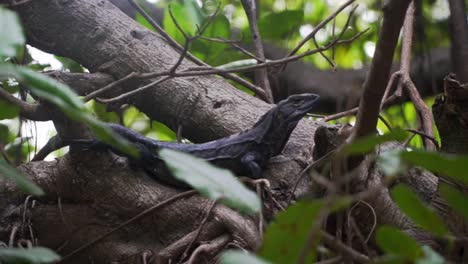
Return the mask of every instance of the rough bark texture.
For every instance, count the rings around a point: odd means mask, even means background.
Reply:
[[[120,78],[133,71],[150,72],[166,70],[175,63],[179,55],[158,35],[143,28],[106,1],[90,1],[35,1],[21,6],[18,10],[28,33],[28,40],[31,44],[49,52],[72,58],[94,72],[98,71],[107,73],[116,78]],[[149,117],[163,122],[175,130],[180,123],[183,127],[183,135],[195,142],[204,142],[239,132],[251,126],[259,116],[268,109],[268,105],[234,88],[218,77],[202,77],[180,78],[171,80],[131,98],[129,103],[133,104]],[[296,153],[291,156],[307,154],[312,146],[311,140],[315,125],[309,123],[300,125],[293,136],[286,153]],[[195,66],[186,60],[180,68]],[[63,34],[63,28],[67,28],[67,34]],[[134,83],[130,88],[136,88]]]
[[[144,210],[177,194],[176,190],[155,182],[143,173],[129,168],[124,159],[107,153],[94,153],[77,150],[52,162],[29,162],[19,167],[20,172],[37,182],[48,194],[33,202],[7,181],[0,182],[0,239],[7,241],[12,229],[18,228],[15,239],[26,238],[56,250],[65,256],[77,248],[98,237]],[[151,72],[167,70],[176,62],[179,56],[160,36],[141,27],[106,0],[34,0],[15,6],[25,26],[30,44],[48,52],[74,59],[91,71],[90,75],[61,74],[53,76],[71,85],[83,95],[112,80],[119,79],[134,71]],[[232,134],[250,127],[258,117],[268,109],[269,105],[238,90],[215,76],[172,79],[125,101],[135,106],[149,117],[163,122],[173,129],[182,124],[184,136],[195,142],[203,142]],[[176,261],[195,237],[195,230],[205,215],[209,202],[197,195],[169,204],[126,226],[90,247],[67,259],[66,263],[107,262],[131,263],[152,257],[162,263]],[[211,262],[228,241],[239,247],[255,251],[261,244],[257,217],[243,215],[219,204],[215,209],[191,250],[202,249],[202,241],[212,241],[215,251],[208,252],[205,259],[196,263]],[[266,173],[273,186],[279,189],[277,198],[280,203],[286,200],[294,182],[301,171],[312,159],[313,135],[320,124],[304,120],[295,130],[282,156],[272,159]],[[387,189],[383,186],[382,191],[369,198],[378,215],[376,221],[394,224],[401,227],[422,241],[433,241],[414,229],[414,225],[398,210],[391,200]],[[355,192],[382,186],[381,176],[369,158],[353,172],[358,176],[352,187]],[[320,156],[339,145],[349,135],[341,136],[323,129],[314,139],[320,144],[316,151]],[[425,176],[423,184],[417,179],[421,172],[415,171],[407,182],[418,185],[421,195],[432,198],[435,184],[434,177]],[[356,211],[356,218],[371,227],[370,212],[365,208]],[[115,89],[108,94],[117,94],[144,84],[134,81]],[[295,194],[305,193],[309,188],[310,180],[305,176]],[[54,120],[59,133],[68,134],[67,121]],[[388,64],[378,80],[388,79]],[[180,68],[195,66],[190,62],[184,61]]]
[[[444,152],[449,153],[468,154],[468,84],[462,85],[452,76],[448,76],[445,82],[444,95],[437,98],[433,106],[433,114],[438,128],[442,143],[441,150]]]
[[[48,194],[35,202],[34,208],[22,209],[25,197],[9,183],[3,181],[0,200],[8,210],[2,211],[2,222],[1,239],[6,241],[14,225],[20,226],[21,230],[15,240],[22,237],[29,238],[27,226],[35,228],[33,234],[40,244],[58,250],[64,257],[80,246],[96,238],[140,212],[178,193],[177,191],[154,182],[142,173],[128,168],[125,162],[107,153],[90,153],[78,151],[52,162],[31,162],[20,166],[20,171],[37,182]],[[160,36],[141,27],[107,1],[84,0],[72,1],[57,1],[40,0],[30,1],[16,7],[26,31],[29,43],[45,51],[74,59],[91,71],[92,75],[55,75],[84,95],[110,78],[118,79],[134,71],[147,72],[167,70],[176,62],[179,56]],[[180,123],[183,127],[183,135],[194,142],[202,142],[233,134],[250,127],[260,115],[269,109],[269,105],[236,89],[218,77],[203,77],[181,78],[168,81],[131,98],[126,102],[135,106],[152,119],[158,119],[175,130]],[[204,215],[209,202],[196,196],[189,199],[181,200],[155,211],[152,215],[123,228],[93,246],[66,260],[70,263],[81,263],[91,261],[99,263],[115,261],[132,263],[132,258],[141,259],[145,250],[150,250],[153,257],[165,260],[178,255],[189,244],[182,238],[195,230]],[[275,188],[281,181],[284,193],[288,192],[299,173],[310,160],[313,144],[313,134],[317,124],[303,120],[294,132],[284,152],[284,156],[273,159],[266,174]],[[232,237],[232,242],[244,248],[254,250],[260,246],[260,239],[255,218],[244,216],[226,207],[220,205],[215,207],[206,228],[198,240],[225,241],[226,234]],[[59,133],[68,134],[70,124],[63,120],[54,120]],[[133,89],[142,83],[130,82],[119,89]],[[298,192],[304,192],[309,186],[306,178],[299,186]],[[184,61],[180,68],[195,66],[192,62]],[[27,211],[28,225],[22,221],[22,213]],[[109,94],[122,92],[116,89]],[[194,249],[201,243],[195,242]]]
[[[433,113],[436,124],[438,128],[442,143],[441,152],[468,155],[468,107],[468,84],[461,84],[456,80],[454,75],[446,76],[444,88],[444,95],[437,98],[433,106]],[[437,210],[440,215],[445,219],[447,224],[451,231],[459,237],[466,237],[468,234],[468,221],[461,215],[451,209],[438,192],[432,204]],[[452,261],[459,263],[466,263],[468,260],[468,242],[463,240],[456,242],[449,255]],[[457,182],[449,178],[445,178],[444,175],[440,175],[440,183],[447,184],[468,196],[468,186],[461,182]],[[442,187],[439,183],[438,190]]]

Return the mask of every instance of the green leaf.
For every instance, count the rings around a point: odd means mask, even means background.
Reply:
[[[269,264],[270,262],[264,260],[256,256],[249,253],[237,250],[229,250],[225,252],[224,252],[221,257],[221,263],[224,264],[236,264],[240,263],[247,264]]]
[[[404,257],[410,260],[415,260],[424,255],[421,248],[415,240],[395,227],[389,226],[382,226],[377,230],[376,235],[376,239],[377,243],[382,250],[386,253]]]
[[[18,188],[23,191],[34,195],[43,195],[44,193],[41,188],[40,188],[33,182],[29,179],[22,175],[14,168],[8,164],[5,160],[1,159],[0,160],[0,175],[11,180],[15,182]]]
[[[220,60],[219,56],[220,57],[226,58],[226,50],[229,46],[224,43],[220,43],[211,41],[204,39],[198,39],[191,43],[190,49],[192,53],[197,55],[197,57],[202,58],[210,64]],[[209,18],[205,19],[204,23],[209,23],[203,33],[203,37],[226,39],[226,40],[230,39],[231,31],[229,20],[223,15],[218,15],[214,18],[209,21]]]
[[[448,230],[441,218],[435,212],[424,205],[423,203],[411,189],[405,185],[399,184],[393,188],[391,192],[393,199],[404,213],[419,226],[424,229],[436,235],[441,236],[448,234]]]
[[[1,38],[0,45],[0,61],[7,57],[12,57],[16,55],[17,49],[21,47],[25,43],[25,39],[21,25],[18,17],[15,13],[0,6],[0,34]]]
[[[301,201],[294,204],[285,211],[279,213],[273,223],[268,226],[264,238],[264,243],[261,252],[261,256],[276,263],[294,263],[299,257],[310,232],[313,224],[317,217],[320,210],[324,204],[322,200],[315,200],[311,201]],[[305,263],[312,263],[315,259],[315,246],[311,246],[307,255]],[[318,242],[319,238],[317,234],[315,242]]]
[[[150,24],[148,20],[139,13],[137,13],[135,19],[139,24],[152,31],[156,31],[154,27]]]
[[[54,56],[57,60],[61,62],[63,66],[62,68],[69,70],[70,72],[77,73],[83,73],[85,72],[83,67],[78,63],[70,58],[58,56]]]
[[[454,155],[450,155],[433,152],[417,151],[413,151],[409,152],[403,152],[401,155],[402,159],[413,165],[420,166],[432,172],[441,174],[441,176],[445,176],[461,182],[461,183],[468,184],[468,175],[466,171],[466,166],[468,163],[468,156]]]
[[[306,2],[305,8],[304,6],[305,19],[313,24],[317,24],[321,22],[325,17],[326,15],[330,13],[329,9],[329,5],[325,2],[320,0],[314,0]]]
[[[439,187],[439,191],[441,195],[451,208],[462,215],[467,219],[468,219],[468,196],[457,189],[449,185],[444,183],[440,183]]]
[[[176,26],[169,12],[171,10],[176,22],[185,33],[190,36],[194,36],[197,31],[197,26],[201,26],[201,22],[203,21],[203,17],[200,9],[196,1],[192,0],[187,0],[182,3],[172,2],[165,10],[163,21],[164,28],[167,33],[174,38],[177,42],[181,44],[186,43],[183,35]]]
[[[210,20],[210,24],[208,25],[203,33],[203,36],[207,37],[216,38],[229,39],[231,35],[231,31],[230,24],[229,20],[223,15],[217,15],[214,19]],[[205,19],[205,23],[209,23],[209,18]]]
[[[296,34],[304,19],[304,14],[303,10],[287,10],[277,13],[270,13],[262,17],[259,21],[258,25],[262,38],[267,39],[277,40],[281,40],[288,36],[292,34]]]
[[[27,249],[13,248],[0,248],[0,260],[5,263],[24,264],[54,263],[60,260],[60,256],[53,251],[47,248],[41,247],[35,247]]]
[[[20,109],[19,108],[17,105],[11,104],[0,99],[0,120],[5,119],[11,119],[18,116],[19,114]]]
[[[10,134],[9,127],[7,125],[0,123],[0,144],[6,145],[7,144],[12,140]]]
[[[430,247],[426,245],[424,245],[423,244],[422,249],[424,253],[424,256],[416,261],[415,263],[418,264],[440,264],[449,263],[445,261],[443,257],[436,252]]]
[[[165,162],[175,177],[187,183],[196,189],[205,196],[211,199],[222,199],[222,202],[231,207],[239,209],[248,213],[252,213],[259,212],[261,207],[260,201],[254,192],[250,191],[243,185],[239,181],[229,170],[219,168],[212,165],[208,162],[204,160],[185,153],[183,153],[168,149],[163,149],[158,153]]]
[[[151,125],[154,130],[153,130],[157,136],[158,139],[164,141],[173,141],[177,139],[177,137],[176,133],[169,128],[167,126],[160,122],[154,121],[152,121]]]
[[[391,132],[383,135],[374,135],[363,138],[358,139],[354,141],[351,145],[349,145],[345,148],[345,152],[349,154],[364,154],[369,152],[373,150],[375,146],[389,141],[402,141],[406,139],[409,134],[403,130],[396,129]]]

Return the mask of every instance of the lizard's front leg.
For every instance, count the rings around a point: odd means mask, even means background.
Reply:
[[[259,152],[248,152],[241,158],[241,162],[244,167],[248,169],[249,175],[247,175],[251,178],[256,179],[262,178],[263,170],[261,166],[262,162],[264,159]]]

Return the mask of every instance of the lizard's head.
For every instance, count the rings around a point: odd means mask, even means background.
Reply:
[[[320,97],[316,94],[308,93],[289,96],[287,99],[280,101],[277,105],[277,116],[285,121],[291,122],[292,121],[299,121],[306,113],[310,111],[317,100]]]

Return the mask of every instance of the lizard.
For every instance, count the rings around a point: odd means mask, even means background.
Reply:
[[[254,179],[261,178],[265,167],[269,159],[280,154],[285,146],[292,132],[300,121],[313,107],[319,96],[315,94],[308,93],[304,94],[292,95],[281,101],[267,112],[249,129],[233,135],[205,143],[195,144],[190,144],[167,142],[150,139],[130,129],[118,124],[108,124],[113,131],[126,139],[136,146],[140,154],[137,160],[129,160],[134,167],[140,167],[158,181],[181,188],[187,187],[187,185],[171,176],[161,159],[157,156],[157,151],[162,148],[166,148],[191,154],[200,158],[204,159],[217,166],[228,169],[237,175],[247,176]],[[92,148],[98,146],[106,148],[119,155],[126,155],[95,139],[88,143]]]

